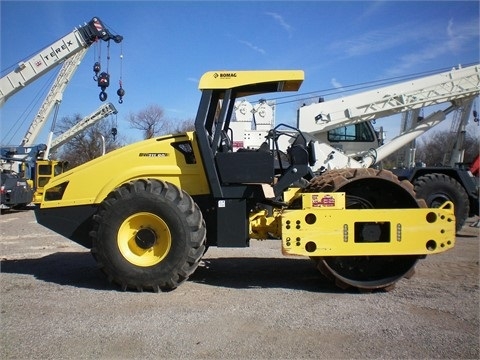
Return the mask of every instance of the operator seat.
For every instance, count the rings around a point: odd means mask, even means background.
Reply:
[[[222,130],[220,133],[220,144],[218,150],[220,152],[224,153],[233,151],[233,146],[232,142],[230,138],[225,130]]]
[[[231,140],[226,131],[221,131],[220,138],[220,143],[218,151],[215,156],[217,170],[221,183],[225,185],[230,184],[261,183],[272,184],[274,177],[274,165],[273,156],[270,152],[267,144],[261,147],[262,151],[250,151],[246,149],[233,152],[233,145]]]

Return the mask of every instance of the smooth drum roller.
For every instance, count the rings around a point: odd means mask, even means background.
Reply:
[[[346,169],[342,170],[333,170],[324,175],[314,178],[303,192],[344,192],[346,196],[346,207],[350,209],[390,209],[426,207],[425,201],[416,199],[412,184],[406,181],[400,181],[389,171],[370,169]],[[416,261],[423,256],[411,255],[412,256],[403,255],[399,256],[348,256],[312,257],[321,273],[342,288],[354,287],[363,291],[369,291],[377,289],[390,290],[394,288],[396,282],[404,277],[409,277],[413,275]],[[378,224],[363,224],[361,228],[355,229],[365,238],[375,238],[382,230]]]

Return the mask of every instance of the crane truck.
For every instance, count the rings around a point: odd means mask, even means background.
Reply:
[[[113,35],[104,25],[98,17],[94,17],[88,23],[75,29],[28,59],[19,63],[17,67],[0,79],[0,107],[12,96],[61,64],[62,65],[47,95],[25,134],[20,146],[5,146],[1,148],[2,160],[11,165],[13,161],[22,169],[18,171],[2,168],[3,173],[1,186],[2,192],[2,208],[18,207],[38,200],[41,196],[43,186],[50,177],[63,171],[65,163],[53,160],[48,160],[54,127],[59,106],[62,100],[63,93],[90,47],[99,40],[108,41],[112,40],[116,43],[120,43],[124,38],[119,35]],[[99,109],[93,114],[83,120],[82,124],[91,124],[112,113],[116,113],[116,109],[109,103]],[[47,145],[35,145],[38,136],[54,110],[54,118]],[[106,100],[105,86],[102,82],[101,101]],[[117,92],[121,99],[125,92],[121,87]],[[99,66],[97,62],[95,72],[99,72]],[[101,76],[106,77],[107,73],[102,73]],[[16,196],[12,194],[22,194]]]
[[[389,155],[397,151],[446,119],[447,114],[460,111],[461,115],[456,127],[462,130],[470,114],[471,104],[480,93],[480,65],[473,66],[454,68],[449,71],[406,81],[388,86],[335,99],[303,106],[298,109],[297,120],[297,128],[301,130],[315,149],[317,160],[312,166],[312,171],[321,173],[326,170],[349,168],[365,168],[374,167]],[[447,167],[421,167],[391,170],[401,179],[406,179],[413,183],[418,197],[424,199],[429,207],[438,206],[447,200],[454,203],[458,231],[468,216],[479,215],[479,197],[478,188],[469,171],[461,168],[449,166]],[[246,105],[239,101],[236,106],[238,118],[243,121],[232,123],[232,135],[237,146],[258,148],[265,137],[273,126],[272,121],[268,126],[262,123],[252,130],[248,118],[244,117]],[[381,118],[409,112],[412,118],[399,135],[385,143],[383,133],[375,130],[372,122]],[[415,112],[430,106],[445,107],[425,117],[414,116]],[[292,141],[292,137],[284,137],[280,145],[280,149],[286,149]],[[256,114],[255,123],[260,117],[252,108],[251,113]]]
[[[108,279],[124,290],[170,291],[176,288],[194,272],[208,247],[248,247],[253,239],[279,241],[282,254],[303,256],[312,259],[320,271],[342,288],[352,287],[362,291],[391,290],[400,279],[413,275],[416,262],[428,255],[440,253],[453,248],[455,241],[455,217],[452,204],[448,202],[435,209],[427,208],[425,202],[417,199],[409,182],[399,180],[389,171],[367,168],[330,170],[319,176],[314,176],[310,164],[316,161],[314,149],[300,130],[286,152],[286,161],[279,167],[275,143],[279,136],[272,136],[257,150],[241,149],[234,152],[229,130],[236,101],[248,95],[258,96],[265,93],[298,91],[304,79],[304,72],[300,70],[267,70],[263,71],[209,71],[202,75],[199,84],[201,95],[193,131],[162,136],[137,142],[108,153],[52,178],[45,186],[42,201],[34,208],[38,223],[90,249],[95,260]]]
[[[50,180],[50,178],[65,171],[68,165],[66,161],[52,160],[48,160],[48,152],[56,150],[75,136],[97,122],[112,114],[116,114],[117,111],[113,104],[107,103],[101,105],[96,111],[85,117],[72,127],[54,139],[49,138],[48,144],[41,144],[29,146],[22,146],[0,147],[0,159],[12,168],[15,163],[20,167],[16,172],[12,169],[3,169],[2,190],[3,196],[1,204],[3,209],[14,208],[20,208],[32,202],[37,203],[42,197],[44,185]]]

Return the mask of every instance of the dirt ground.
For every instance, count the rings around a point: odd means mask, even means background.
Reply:
[[[1,359],[475,359],[479,359],[479,228],[469,226],[478,219],[470,219],[458,235],[455,248],[445,253],[428,257],[419,263],[414,277],[400,281],[394,291],[365,294],[338,290],[322,278],[308,259],[282,257],[278,241],[253,242],[248,249],[209,249],[201,265],[188,281],[172,292],[156,294],[150,293],[122,292],[110,285],[99,271],[89,251],[38,225],[32,211],[6,212],[0,217]]]

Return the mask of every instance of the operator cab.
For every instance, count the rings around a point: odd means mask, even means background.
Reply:
[[[304,76],[303,71],[239,71],[235,72],[207,72],[202,78],[199,86],[202,91],[202,96],[195,124],[195,128],[201,153],[212,192],[215,198],[244,198],[246,193],[254,194],[263,185],[267,184],[273,188],[272,197],[279,195],[294,182],[305,176],[310,176],[309,160],[312,156],[305,139],[299,136],[288,151],[290,166],[284,169],[283,173],[276,177],[275,156],[273,142],[266,143],[257,150],[240,149],[234,152],[232,142],[232,132],[230,125],[236,100],[242,97],[269,92],[286,91],[296,91],[300,87]]]

